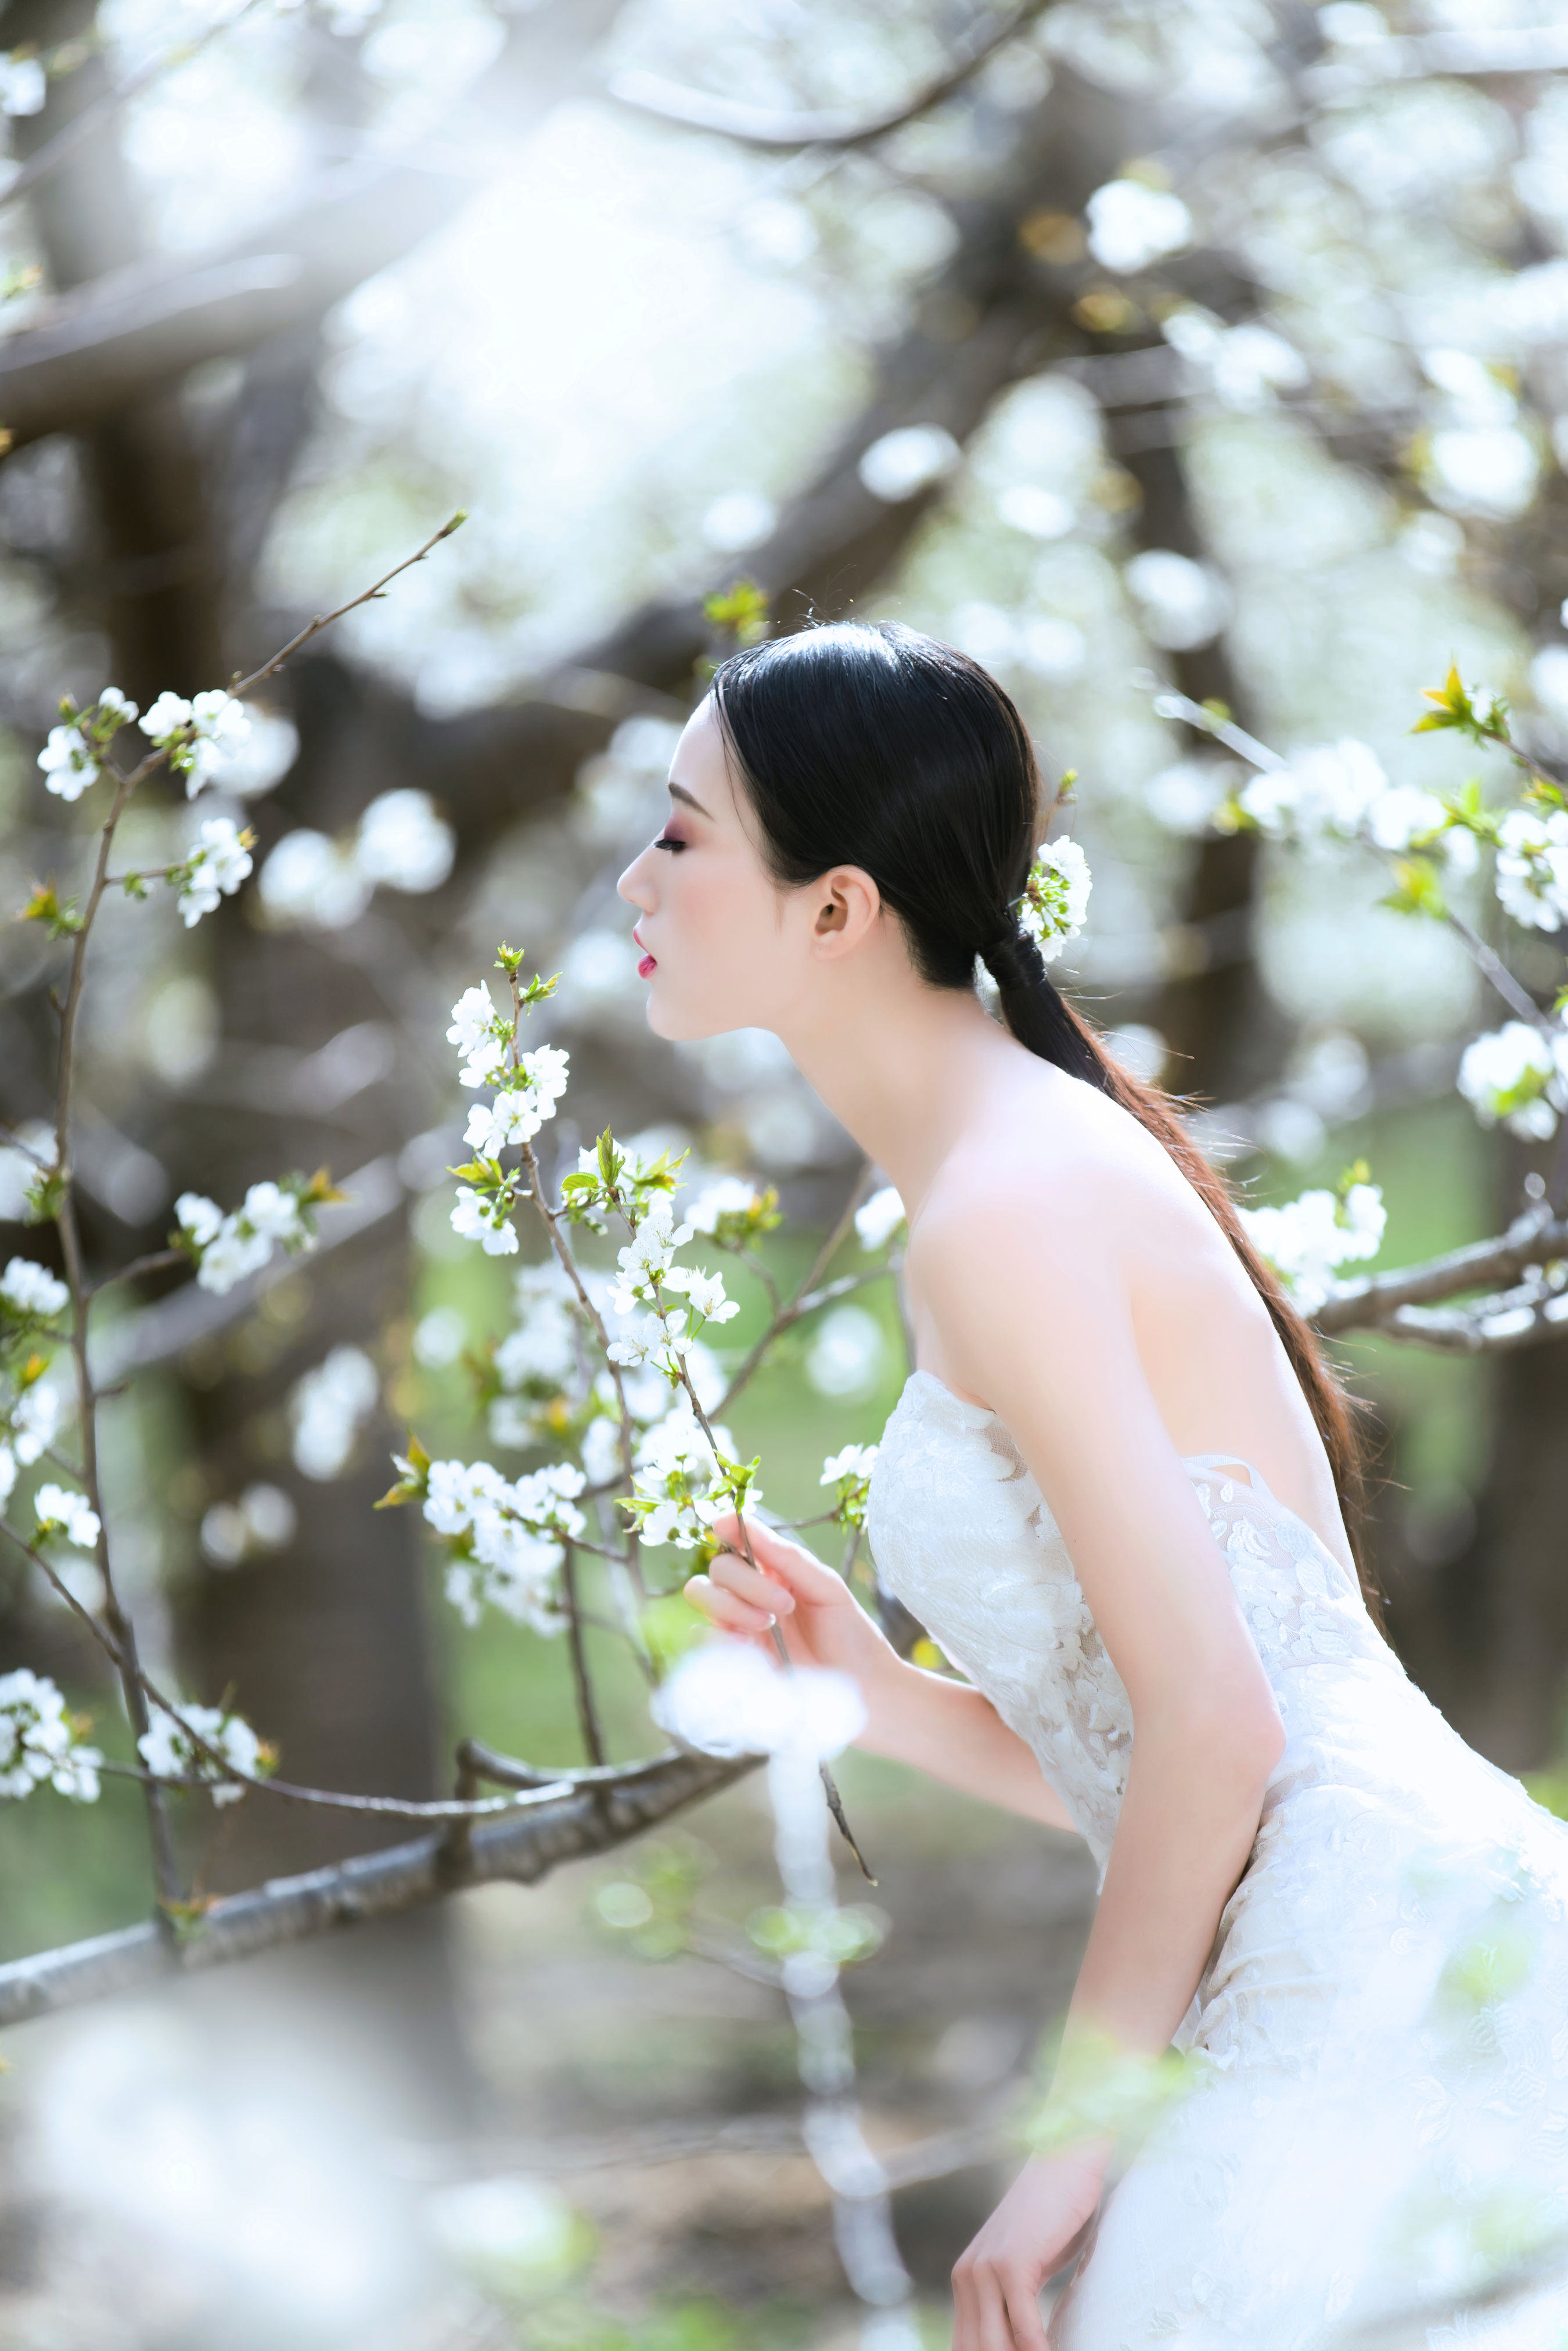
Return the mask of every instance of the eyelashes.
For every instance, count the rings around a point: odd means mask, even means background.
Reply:
[[[679,852],[689,845],[680,839],[665,834],[657,839],[653,845],[655,848],[671,852]]]

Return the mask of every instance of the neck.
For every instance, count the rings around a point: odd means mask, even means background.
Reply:
[[[802,1073],[827,1106],[899,1191],[911,1221],[1002,1059],[1022,1050],[1004,1029],[986,1015],[973,993],[911,985],[906,969],[892,985],[872,985],[807,1009],[779,1034]]]

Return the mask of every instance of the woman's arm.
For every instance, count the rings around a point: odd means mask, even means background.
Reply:
[[[687,1597],[715,1626],[756,1641],[773,1655],[769,1626],[776,1617],[793,1661],[842,1670],[857,1680],[867,1708],[867,1723],[857,1744],[873,1753],[912,1764],[948,1785],[1054,1828],[1074,1832],[1072,1816],[1044,1778],[1032,1750],[1003,1723],[988,1699],[971,1686],[916,1667],[900,1658],[839,1576],[798,1543],[747,1518],[745,1531],[757,1568],[740,1556],[740,1525],[732,1516],[716,1523],[715,1535],[734,1549],[715,1558],[709,1574],[691,1577],[685,1588]]]
[[[1120,1241],[1138,1209],[1119,1170],[1098,1168],[1025,1190],[998,1179],[984,1200],[967,1196],[961,1212],[927,1213],[919,1237],[920,1291],[956,1381],[997,1410],[1037,1480],[1063,1535],[1096,1624],[1131,1699],[1134,1737],[1128,1780],[1099,1906],[1068,2014],[1067,2038],[1152,2057],[1166,2047],[1191,2001],[1225,1904],[1245,1867],[1283,1734],[1272,1694],[1203,1510],[1161,1419],[1138,1358]],[[1034,2296],[1095,2207],[1111,2148],[1103,2143],[1031,2163],[955,2272],[959,2322],[954,2351],[1044,2346]]]

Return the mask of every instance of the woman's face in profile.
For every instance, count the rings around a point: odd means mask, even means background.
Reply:
[[[670,810],[663,831],[620,876],[618,892],[639,912],[634,935],[642,955],[639,976],[649,990],[648,1019],[655,1033],[670,1040],[698,1039],[748,1026],[774,1028],[807,977],[813,893],[779,888],[766,870],[755,840],[755,820],[732,780],[711,695],[693,714],[677,747],[670,778]]]

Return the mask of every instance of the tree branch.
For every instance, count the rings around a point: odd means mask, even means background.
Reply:
[[[728,1785],[755,1768],[756,1758],[725,1761],[677,1751],[597,1779],[579,1778],[560,1794],[544,1796],[519,1816],[474,1825],[468,1833],[466,1860],[454,1860],[448,1839],[433,1834],[291,1878],[283,1878],[211,1903],[187,1940],[171,1947],[160,1925],[150,1922],[0,1966],[0,2028],[187,1972],[224,1965],[262,1952],[426,1906],[468,1886],[501,1880],[534,1885],[561,1863],[612,1850],[691,1803]]]
[[[1561,1333],[1568,1312],[1568,1294],[1540,1279],[1541,1269],[1568,1257],[1568,1219],[1542,1206],[1519,1217],[1502,1237],[1464,1246],[1419,1265],[1340,1284],[1311,1321],[1325,1336],[1340,1336],[1355,1331],[1377,1331],[1449,1351],[1489,1352]],[[1483,1288],[1495,1292],[1471,1306],[1440,1314],[1428,1311],[1435,1302]],[[1522,1276],[1528,1277],[1522,1288],[1510,1288]]]
[[[766,152],[822,148],[843,152],[868,145],[921,116],[954,94],[994,55],[1054,5],[1054,0],[1028,0],[987,34],[962,43],[952,61],[892,110],[867,119],[826,112],[793,114],[751,106],[676,83],[639,68],[612,74],[606,86],[609,96],[626,108],[687,128],[718,133],[735,144]]]

